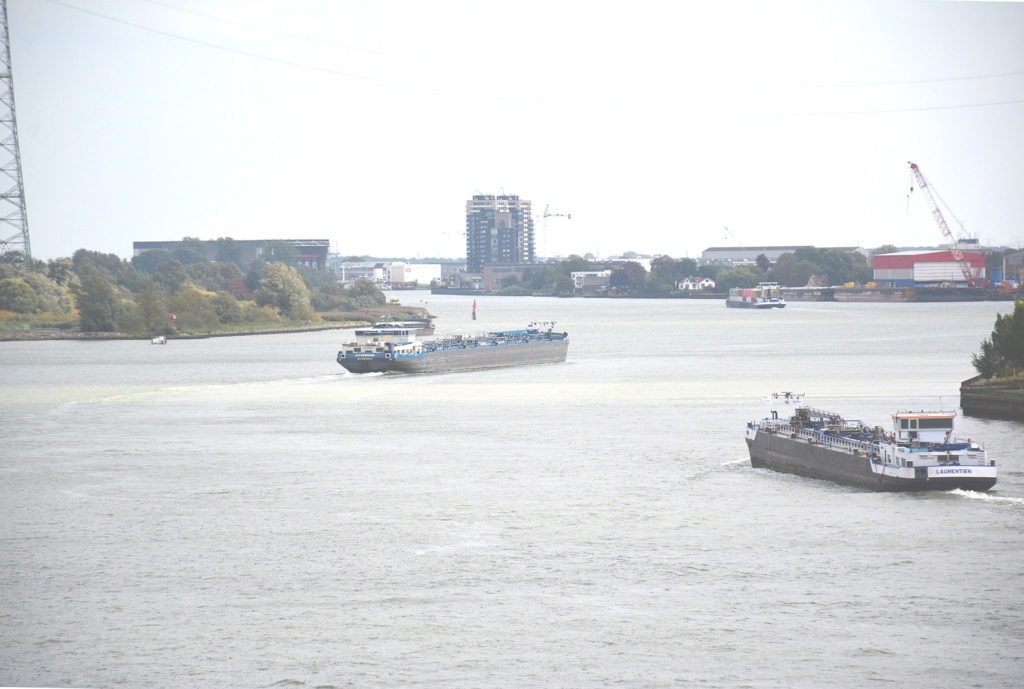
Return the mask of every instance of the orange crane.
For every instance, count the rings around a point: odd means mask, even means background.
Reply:
[[[977,277],[969,262],[965,258],[940,209],[933,193],[918,165],[912,162],[907,161],[916,180],[918,188],[925,192],[929,202],[933,216],[948,243],[949,248],[969,287],[976,286]]]

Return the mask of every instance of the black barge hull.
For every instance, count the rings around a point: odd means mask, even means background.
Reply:
[[[914,479],[881,475],[872,471],[871,459],[863,454],[857,455],[779,433],[762,432],[757,433],[753,439],[746,439],[752,467],[768,469],[878,491],[946,491],[956,489],[986,491],[996,483],[996,478],[960,476],[928,477],[926,468],[920,466]]]

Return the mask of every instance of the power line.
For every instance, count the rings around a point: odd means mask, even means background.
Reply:
[[[335,47],[371,55],[380,55],[390,57],[395,57],[392,53],[371,50],[348,44],[340,44],[334,41],[330,41],[308,35],[285,31],[255,24],[244,22],[190,9],[179,7],[161,0],[140,0],[148,3],[182,13],[188,14],[228,25],[235,26],[293,39],[297,39],[306,42]]]
[[[190,37],[144,25],[73,5],[62,0],[48,0],[52,3],[77,11],[130,27],[198,45],[208,48],[302,69],[331,74],[348,78],[377,82],[388,83],[383,80],[321,66],[309,64],[277,58],[250,51],[230,47]]]
[[[394,79],[384,79],[335,69],[329,67],[273,57],[256,52],[231,47],[148,26],[77,6],[62,0],[48,0],[55,4],[116,23],[211,49],[296,68],[357,80],[382,84],[411,86],[430,92],[460,95],[460,91],[452,91]],[[1005,106],[1024,103],[1024,98],[1003,101],[903,108],[882,108],[865,110],[809,111],[747,113],[771,116],[848,116],[907,113]],[[969,81],[1024,76],[1024,70],[994,74],[895,81],[859,82],[795,86],[789,87],[815,89],[867,86],[901,86],[962,81]],[[513,97],[490,97],[494,100],[551,107],[628,112],[645,112],[650,110],[643,108],[620,108],[601,106],[589,106],[566,102],[536,101]],[[158,0],[144,0],[156,5],[226,23],[287,36],[307,41],[322,42],[317,39],[226,19],[205,13],[175,7]],[[337,47],[345,47],[338,44],[328,43]]]

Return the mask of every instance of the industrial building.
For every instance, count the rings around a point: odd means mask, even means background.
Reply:
[[[1003,279],[1011,282],[1016,285],[1024,282],[1024,251],[1019,251],[1006,255],[1003,260],[1002,275]]]
[[[771,263],[775,263],[782,254],[795,252],[801,249],[809,249],[816,248],[808,245],[791,245],[789,246],[744,246],[722,247],[709,247],[703,251],[699,263],[704,264],[721,264],[734,265],[751,264],[756,263],[758,255],[764,255]],[[822,247],[826,249],[836,250],[847,253],[860,253],[867,257],[869,252],[865,249],[860,247]]]
[[[514,265],[535,263],[535,233],[530,201],[521,199],[516,195],[492,195],[476,194],[466,204],[466,241],[467,271],[474,273],[482,272],[484,264]]]
[[[364,261],[358,262],[340,261],[332,264],[332,269],[336,271],[342,283],[349,284],[358,279],[367,279],[386,289],[409,289],[430,287],[431,283],[441,279],[442,267],[440,263],[410,263],[395,261]]]
[[[878,286],[891,287],[934,286],[948,284],[963,286],[983,283],[987,278],[985,268],[985,254],[981,252],[967,251],[961,252],[963,260],[959,261],[951,250],[937,250],[933,251],[908,251],[875,255],[872,260],[874,281]]]
[[[292,245],[298,250],[297,263],[319,270],[325,269],[330,241],[326,239],[304,239],[240,240],[228,239],[233,255],[231,261],[243,266],[248,266],[261,258],[263,250],[267,245],[276,242],[284,242]],[[157,250],[173,251],[186,246],[194,246],[194,241],[135,241],[133,245],[133,256],[137,256],[148,251]],[[225,240],[202,240],[206,260],[212,261],[225,260],[222,254],[225,250]]]

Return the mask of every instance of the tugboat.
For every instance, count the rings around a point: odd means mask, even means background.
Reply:
[[[878,491],[917,491],[958,489],[984,491],[992,487],[997,481],[996,464],[977,443],[953,436],[954,411],[899,412],[892,414],[892,430],[887,432],[879,426],[869,427],[857,420],[846,419],[836,413],[799,406],[789,419],[780,419],[774,410],[770,418],[748,423],[745,436],[752,467],[760,467]]]

